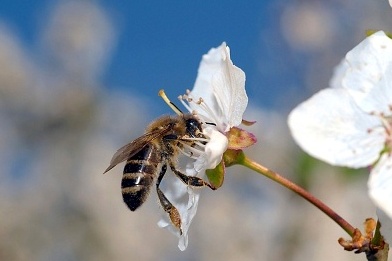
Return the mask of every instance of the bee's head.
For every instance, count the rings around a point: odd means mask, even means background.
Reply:
[[[189,137],[194,138],[203,138],[204,136],[202,133],[202,126],[200,122],[195,115],[189,113],[185,114],[173,103],[170,101],[164,92],[164,90],[160,90],[159,92],[159,96],[161,96],[166,103],[175,111],[178,116],[182,117],[183,121],[182,124],[185,123],[186,133]]]
[[[200,122],[199,121],[194,115],[190,114],[184,114],[184,118],[186,126],[186,130],[187,134],[191,137],[199,137],[202,131],[202,127]]]

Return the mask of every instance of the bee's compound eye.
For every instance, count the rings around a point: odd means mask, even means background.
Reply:
[[[201,124],[195,119],[188,119],[186,122],[186,127],[188,132],[194,136],[194,133],[195,135],[197,130],[201,131]]]

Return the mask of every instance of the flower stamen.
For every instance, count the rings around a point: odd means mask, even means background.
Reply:
[[[204,148],[194,147],[190,145],[189,144],[182,141],[178,141],[183,145],[183,149],[179,148],[179,149],[184,155],[189,157],[193,159],[195,159],[204,153]]]
[[[191,152],[187,152],[184,150],[180,148],[178,148],[181,153],[187,157],[191,158],[192,159],[197,159],[197,156],[193,154],[195,153]]]
[[[178,96],[178,98],[183,105],[189,112],[193,112],[193,111],[187,103],[185,103],[185,100],[188,100],[187,96],[185,95],[180,96],[182,95]]]
[[[192,97],[191,93],[188,89],[185,94],[181,96],[178,97],[185,108],[186,108],[191,112],[192,110],[189,104],[192,103],[196,104],[201,110],[205,112],[205,116],[206,116],[211,120],[207,122],[203,122],[203,124],[210,125],[212,125],[224,127],[224,125],[222,122],[221,117],[218,116],[220,115],[217,115],[216,111],[211,108],[204,100],[201,96],[197,100]],[[185,102],[187,100],[188,104]]]

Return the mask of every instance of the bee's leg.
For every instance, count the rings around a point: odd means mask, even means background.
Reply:
[[[170,167],[173,172],[181,181],[190,186],[195,187],[203,187],[207,186],[213,190],[216,190],[216,188],[201,178],[193,176],[189,176],[185,174],[184,174],[178,170],[176,168],[173,162],[170,162]]]
[[[160,173],[156,182],[156,188],[159,200],[161,205],[166,213],[168,213],[171,221],[175,227],[176,227],[180,230],[180,234],[182,235],[181,224],[181,220],[179,212],[167,198],[164,194],[159,187],[160,184],[165,174],[167,169],[167,165],[165,164],[164,164],[161,169]]]

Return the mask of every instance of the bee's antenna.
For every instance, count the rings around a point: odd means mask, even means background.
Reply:
[[[181,116],[183,115],[182,111],[173,103],[169,100],[165,93],[163,89],[161,89],[158,94],[168,105],[175,113]]]

